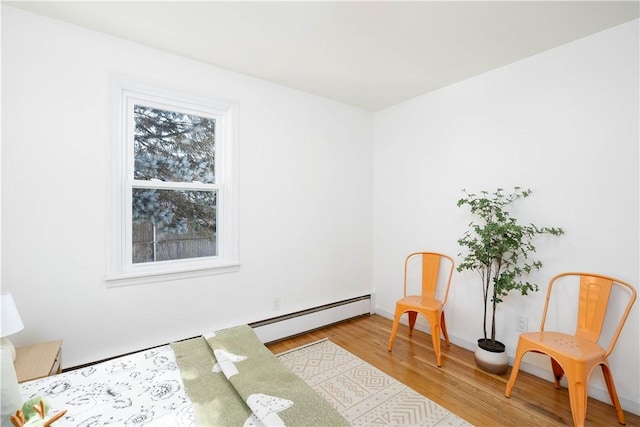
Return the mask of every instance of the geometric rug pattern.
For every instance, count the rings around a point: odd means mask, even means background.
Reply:
[[[425,397],[327,339],[277,355],[282,363],[296,373],[330,403],[354,426],[371,427],[386,426],[471,426],[468,422]]]

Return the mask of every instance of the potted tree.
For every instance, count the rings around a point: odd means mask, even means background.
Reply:
[[[474,221],[469,223],[469,228],[457,242],[462,247],[466,249],[463,259],[457,268],[459,272],[466,270],[476,271],[480,275],[484,302],[483,325],[484,337],[478,340],[478,348],[475,353],[476,365],[489,372],[499,374],[506,372],[508,363],[504,344],[496,340],[496,310],[498,305],[510,291],[516,290],[525,295],[538,290],[538,285],[522,280],[521,277],[541,268],[542,264],[539,260],[531,260],[530,256],[536,249],[532,242],[536,235],[547,234],[558,236],[564,233],[561,228],[551,227],[539,227],[533,224],[525,225],[518,223],[508,210],[515,201],[530,196],[532,190],[515,187],[509,195],[499,188],[493,194],[483,190],[478,194],[472,194],[463,189],[464,197],[457,201],[457,207],[467,206],[472,214],[481,220],[478,224]],[[486,333],[489,313],[491,317],[491,324],[490,334]]]

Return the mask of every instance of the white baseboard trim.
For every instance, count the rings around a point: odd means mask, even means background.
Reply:
[[[523,360],[520,366],[520,370],[553,383],[553,376],[552,372],[531,364]],[[607,390],[590,384],[588,392],[588,396],[611,405],[611,401]],[[624,410],[640,416],[640,403],[619,394],[619,399]],[[458,338],[449,333],[450,340],[453,344],[471,351],[475,351],[477,343]],[[414,329],[430,334],[430,327],[426,321],[418,319]],[[393,319],[394,314],[382,309],[375,307],[374,312],[379,315],[388,319]],[[405,325],[409,325],[405,315],[400,322]],[[514,361],[513,357],[509,355],[509,363],[512,367]],[[562,384],[566,388],[566,380],[563,379]],[[615,412],[612,408],[613,416],[615,416]],[[517,389],[517,381],[515,386]]]
[[[367,314],[371,314],[371,295],[366,295],[359,297],[350,299],[281,316],[250,324],[256,334],[263,343],[267,343],[308,332],[315,329],[362,315]]]

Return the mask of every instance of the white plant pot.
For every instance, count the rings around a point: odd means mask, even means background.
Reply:
[[[480,342],[485,340],[483,339],[478,339],[478,345],[474,354],[477,366],[483,370],[490,373],[499,375],[504,374],[507,370],[509,365],[508,362],[508,357],[503,344],[498,342],[503,350],[498,350],[490,351],[480,347]]]

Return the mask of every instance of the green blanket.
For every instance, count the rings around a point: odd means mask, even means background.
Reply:
[[[201,337],[174,343],[172,345],[181,373],[185,388],[193,403],[197,426],[240,426],[244,425],[293,426],[348,426],[348,422],[334,408],[299,377],[285,366],[263,345],[250,327],[245,325],[223,330]]]

